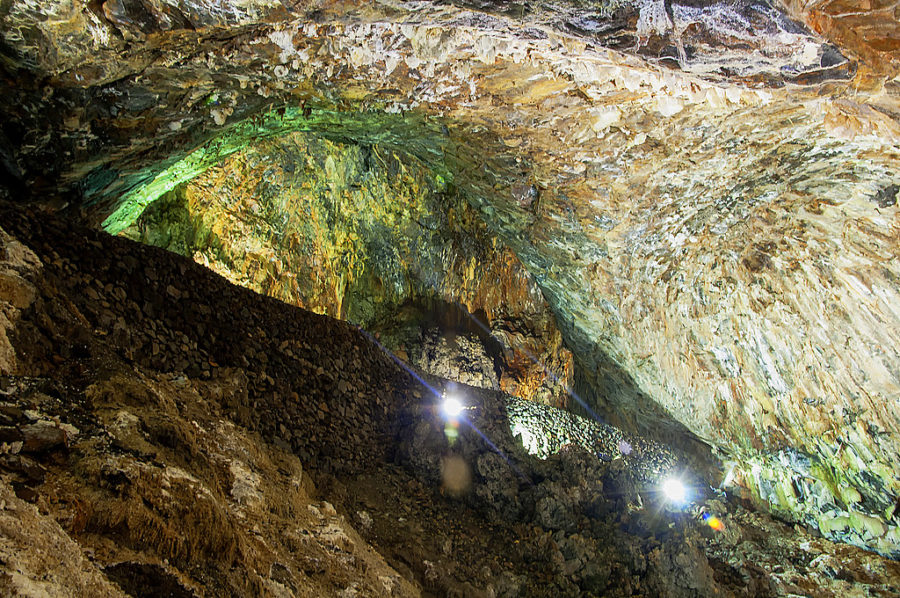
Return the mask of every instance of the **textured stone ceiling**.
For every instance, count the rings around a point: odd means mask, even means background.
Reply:
[[[630,428],[675,439],[696,436],[713,447],[730,473],[727,480],[789,518],[814,525],[832,537],[896,555],[900,542],[896,510],[900,493],[900,309],[897,190],[900,185],[900,93],[896,7],[867,2],[791,3],[783,12],[760,2],[505,3],[189,1],[15,2],[4,4],[3,163],[23,198],[71,210],[115,233],[129,226],[150,202],[250,144],[296,131],[406,154],[458,190],[498,238],[514,252],[542,290],[579,368],[583,393],[604,417]]]

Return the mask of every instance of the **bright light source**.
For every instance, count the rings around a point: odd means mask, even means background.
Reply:
[[[681,481],[675,478],[667,478],[662,485],[662,490],[667,499],[672,503],[679,504],[686,502],[687,494],[687,490]]]
[[[452,418],[458,417],[464,408],[463,404],[456,396],[449,396],[444,401],[442,407],[443,412],[448,416]]]

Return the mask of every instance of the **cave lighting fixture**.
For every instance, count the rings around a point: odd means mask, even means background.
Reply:
[[[457,418],[465,408],[465,406],[461,400],[456,395],[449,395],[444,400],[441,408],[443,413],[450,418]]]
[[[662,484],[662,491],[667,500],[674,505],[684,505],[687,501],[687,490],[682,481],[675,477],[671,477],[664,480]]]

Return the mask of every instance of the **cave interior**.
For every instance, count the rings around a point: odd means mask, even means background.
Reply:
[[[900,596],[900,49],[900,4],[882,0],[8,0],[0,2],[0,542],[0,595],[35,596]]]

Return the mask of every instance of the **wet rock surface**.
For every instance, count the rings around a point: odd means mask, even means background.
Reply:
[[[17,363],[0,377],[0,556],[0,589],[15,596],[78,592],[102,595],[259,596],[656,596],[897,595],[898,564],[858,549],[834,544],[750,511],[734,500],[698,491],[695,509],[669,510],[650,481],[659,471],[640,464],[661,450],[630,436],[610,462],[577,445],[606,433],[565,413],[512,399],[497,391],[462,386],[468,405],[453,436],[439,413],[439,394],[450,382],[426,376],[427,386],[386,357],[370,338],[345,323],[306,312],[234,286],[188,260],[35,213],[3,210],[4,240],[28,249],[33,269],[23,274],[36,291],[31,305],[18,310],[11,336]],[[560,438],[545,461],[529,456],[512,429],[514,416]],[[167,301],[179,294],[178,310],[140,315],[136,299]],[[701,522],[703,512],[716,514],[725,525],[719,532]],[[290,402],[271,397],[284,384],[297,394]],[[143,334],[160,348],[142,350]],[[209,343],[221,334],[228,343]]]

